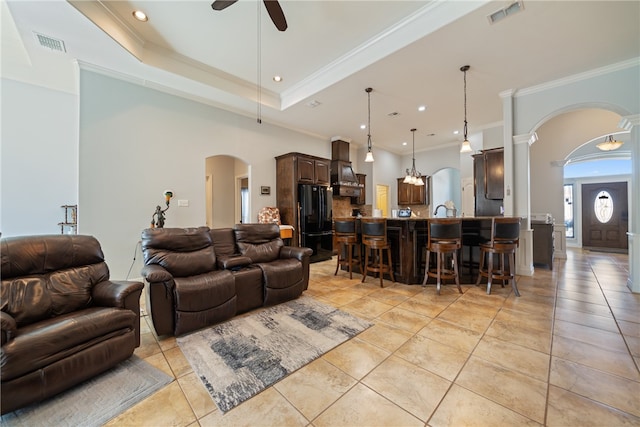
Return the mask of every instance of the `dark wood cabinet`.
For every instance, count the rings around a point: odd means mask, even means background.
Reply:
[[[543,265],[548,266],[551,270],[553,267],[554,240],[553,229],[553,224],[541,222],[532,221],[531,225],[533,232],[533,263],[536,265]]]
[[[352,200],[352,204],[359,205],[365,205],[366,203],[366,174],[364,174],[356,173],[356,176],[357,180],[361,187],[360,190],[360,195],[357,197],[353,197]]]
[[[421,186],[416,186],[412,184],[403,183],[404,178],[397,178],[398,186],[397,190],[398,196],[398,206],[415,205],[422,205],[429,204],[428,196],[429,192],[428,188],[429,184],[429,180],[425,176],[421,177],[425,185]]]
[[[276,157],[276,198],[277,206],[280,212],[281,223],[294,226],[294,231],[292,245],[299,246],[299,236],[298,232],[299,228],[297,198],[298,184],[309,184],[328,185],[330,177],[330,160],[298,153],[289,153]]]
[[[309,184],[328,185],[330,176],[330,165],[329,160],[318,159],[311,157],[306,157],[302,155],[297,156],[297,177],[298,183]]]

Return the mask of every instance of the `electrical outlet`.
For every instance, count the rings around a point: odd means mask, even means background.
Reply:
[[[181,207],[188,207],[189,205],[189,200],[178,200],[178,206]]]

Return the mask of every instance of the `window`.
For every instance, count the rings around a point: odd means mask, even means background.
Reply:
[[[613,200],[610,193],[604,190],[599,192],[594,201],[594,209],[596,217],[603,224],[608,222],[612,218],[613,212]]]
[[[575,238],[574,229],[573,191],[573,184],[564,184],[564,221],[566,229],[566,238]]]

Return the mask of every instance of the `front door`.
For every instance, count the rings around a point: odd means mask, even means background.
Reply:
[[[626,252],[628,248],[628,215],[627,182],[614,182],[612,183],[588,184],[582,184],[582,233],[583,247],[589,249],[599,249]]]

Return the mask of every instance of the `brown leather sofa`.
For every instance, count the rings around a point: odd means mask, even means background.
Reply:
[[[233,228],[211,229],[207,227],[146,229],[142,233],[142,247],[145,265],[142,270],[142,275],[149,283],[147,290],[147,306],[150,310],[155,330],[160,335],[172,334],[179,335],[228,319],[236,315],[261,306],[272,305],[296,298],[308,287],[311,249],[284,246],[277,224],[239,224]]]
[[[3,238],[0,243],[1,257],[1,356],[0,360],[1,394],[1,414],[7,413],[57,394],[110,368],[129,357],[140,343],[139,328],[140,317],[139,302],[144,283],[109,281],[109,272],[99,243],[94,237],[78,235],[56,235]]]

